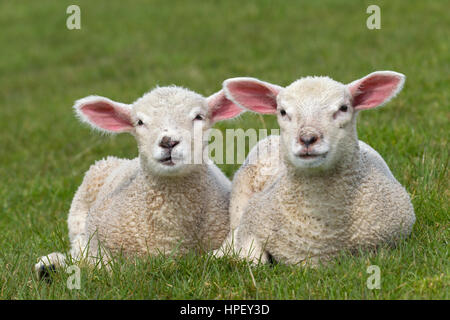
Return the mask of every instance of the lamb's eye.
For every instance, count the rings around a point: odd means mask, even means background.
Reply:
[[[204,120],[204,117],[202,115],[198,114],[194,119],[195,120]]]
[[[348,110],[348,106],[347,105],[344,105],[340,106],[339,110],[342,112],[347,112]]]
[[[285,117],[287,113],[286,112],[286,111],[283,109],[280,110],[280,115],[284,117],[284,115]]]
[[[137,124],[138,126],[142,126],[144,124],[142,120],[138,120]]]

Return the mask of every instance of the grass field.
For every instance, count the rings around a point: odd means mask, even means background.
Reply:
[[[132,1],[77,1],[81,9],[81,30],[66,29],[66,7],[76,1],[0,1],[0,299],[413,299],[450,299],[448,141],[450,112],[449,96],[450,92],[450,21],[448,1],[254,1]],[[394,249],[382,248],[376,253],[363,253],[357,256],[342,255],[336,264],[312,270],[294,266],[277,265],[249,268],[244,262],[190,255],[179,259],[158,257],[120,263],[113,273],[82,268],[81,290],[69,290],[66,286],[67,273],[57,272],[52,284],[36,281],[31,269],[38,256],[69,249],[66,221],[71,199],[85,172],[94,161],[108,155],[131,158],[138,154],[132,136],[100,136],[80,124],[70,109],[76,99],[92,94],[98,94],[129,103],[156,85],[178,84],[208,95],[218,90],[225,78],[248,75],[285,86],[303,75],[327,75],[346,84],[375,70],[394,70],[407,74],[407,82],[401,94],[384,108],[361,113],[358,128],[359,138],[374,147],[384,157],[394,174],[410,193],[416,212],[417,220],[411,237]],[[247,114],[236,120],[222,123],[219,128],[277,128],[276,120],[268,115],[263,121],[255,115]],[[381,6],[381,30],[366,29],[366,7],[374,2]],[[368,265],[379,265],[381,272],[381,290],[369,290],[366,285]],[[230,178],[239,165],[220,165]]]

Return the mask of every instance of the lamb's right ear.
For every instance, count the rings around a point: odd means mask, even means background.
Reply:
[[[81,121],[88,123],[94,128],[106,132],[111,132],[115,133],[126,132],[131,132],[134,128],[131,117],[131,107],[128,105],[116,102],[104,97],[96,96],[88,96],[75,102],[74,108]]]
[[[253,78],[243,77],[241,78],[232,78],[224,81],[223,86],[227,98],[229,99],[237,105],[245,109],[264,114],[276,114],[277,104],[276,98],[282,87]]]

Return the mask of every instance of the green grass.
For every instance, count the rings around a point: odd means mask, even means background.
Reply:
[[[382,30],[366,29],[366,9],[373,1],[215,1],[135,1],[126,4],[122,1],[80,1],[82,30],[70,31],[65,28],[67,6],[75,1],[0,1],[0,299],[136,299],[254,298],[269,299],[426,299],[449,298],[449,205],[448,140],[450,111],[449,104],[450,18],[448,1],[377,1],[381,8]],[[58,271],[52,284],[37,281],[30,270],[37,257],[51,252],[68,250],[67,213],[74,193],[88,167],[96,160],[108,155],[132,158],[138,153],[132,136],[104,137],[90,131],[75,119],[71,107],[74,101],[90,94],[104,95],[119,101],[131,102],[156,85],[178,84],[207,95],[217,91],[225,78],[250,75],[284,86],[304,75],[327,75],[346,83],[375,70],[396,70],[407,75],[406,86],[400,95],[385,107],[361,114],[358,129],[360,139],[370,144],[384,157],[394,174],[411,195],[418,218],[411,237],[396,248],[382,248],[378,252],[349,256],[343,254],[334,265],[312,269],[277,264],[253,268],[232,258],[219,260],[192,255],[177,259],[157,257],[135,261],[118,261],[113,273],[83,268],[81,290],[69,290],[66,286],[67,274]],[[277,128],[276,120],[268,115],[263,121],[256,115],[246,114],[238,119],[220,124],[219,128]],[[367,266],[376,264],[381,268],[381,290],[370,290],[366,288]],[[239,165],[220,165],[230,178]]]

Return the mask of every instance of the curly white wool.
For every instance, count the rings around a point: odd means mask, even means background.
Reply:
[[[414,210],[407,192],[394,177],[382,157],[372,148],[357,138],[356,119],[358,111],[376,107],[386,103],[401,90],[405,77],[399,73],[388,71],[379,71],[346,85],[325,77],[309,77],[298,80],[284,88],[252,78],[237,78],[224,81],[224,90],[231,101],[246,109],[261,113],[277,114],[281,131],[280,136],[271,136],[259,142],[250,153],[245,163],[234,176],[230,204],[231,232],[220,249],[214,253],[218,256],[229,254],[231,250],[248,260],[266,262],[271,255],[276,261],[288,263],[307,263],[312,265],[329,260],[342,250],[372,247],[385,243],[392,243],[410,234],[415,220]],[[258,158],[258,150],[264,150],[268,145],[272,145],[271,154]],[[273,175],[267,175],[266,167],[270,165]]]
[[[96,129],[109,133],[128,132],[136,138],[139,149],[139,157],[133,160],[111,157],[98,161],[90,167],[73,199],[68,218],[69,237],[71,242],[71,256],[76,260],[86,258],[89,263],[97,262],[100,255],[106,263],[112,253],[131,255],[153,254],[175,250],[180,253],[195,249],[206,250],[218,248],[223,241],[229,229],[228,205],[231,183],[211,161],[192,162],[193,157],[197,152],[203,155],[207,144],[202,135],[217,121],[232,118],[243,111],[229,101],[221,91],[207,98],[183,88],[173,86],[154,89],[129,106],[103,97],[91,96],[77,101],[74,107],[79,118]],[[66,257],[58,252],[40,258],[34,269],[41,275],[45,273],[46,267],[64,266]],[[200,135],[195,135],[195,130],[200,130]],[[195,152],[195,144],[201,145]]]

